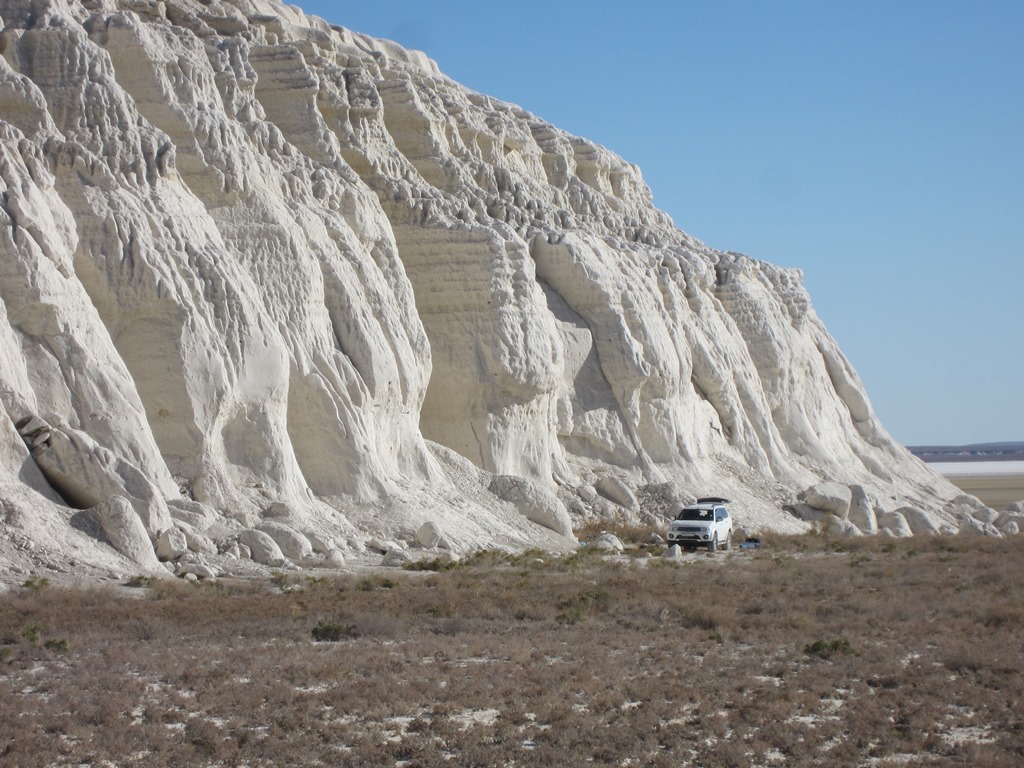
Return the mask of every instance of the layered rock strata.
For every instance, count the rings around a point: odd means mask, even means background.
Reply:
[[[827,479],[863,488],[889,510],[909,506],[954,525],[956,490],[894,443],[879,423],[857,376],[815,314],[797,272],[710,248],[682,232],[656,207],[637,167],[510,104],[470,91],[445,77],[424,55],[326,23],[274,0],[6,0],[0,4],[0,294],[0,489],[6,542],[29,541],[64,558],[99,562],[106,546],[123,539],[127,509],[140,519],[118,550],[138,568],[153,564],[134,554],[140,529],[155,543],[171,528],[222,543],[219,549],[277,558],[274,536],[256,527],[269,518],[328,546],[304,559],[341,558],[373,536],[419,542],[418,532],[456,552],[486,546],[568,546],[572,521],[620,512],[643,516],[635,490],[667,483],[678,497],[713,492],[734,496],[747,525],[798,530],[807,525],[781,508],[801,489]],[[178,536],[163,536],[165,551],[177,551]]]

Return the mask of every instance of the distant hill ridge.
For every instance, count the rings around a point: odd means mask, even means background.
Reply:
[[[999,442],[995,443],[984,443],[955,446],[907,446],[911,453],[926,462],[961,461],[1013,461],[1024,460],[1024,442]]]

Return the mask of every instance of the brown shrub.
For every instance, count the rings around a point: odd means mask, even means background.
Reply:
[[[914,753],[920,765],[1018,765],[1024,762],[1024,723],[1017,703],[1024,699],[1024,676],[1020,675],[1021,540],[950,539],[830,541],[819,537],[767,537],[763,549],[668,564],[641,558],[618,564],[593,553],[566,558],[485,554],[444,572],[342,576],[318,581],[226,582],[196,586],[170,581],[139,587],[144,600],[107,590],[68,591],[49,585],[0,595],[0,764],[33,766],[140,762],[155,766],[212,764],[451,765],[645,764],[766,765],[782,754],[787,766],[854,765]],[[355,627],[341,642],[315,642],[316,626]],[[979,725],[983,739],[969,739]],[[46,647],[65,639],[67,648]]]

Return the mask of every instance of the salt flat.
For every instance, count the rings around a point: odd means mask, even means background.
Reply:
[[[928,466],[940,473],[965,492],[974,495],[984,503],[996,509],[1005,509],[1014,502],[1024,500],[1024,461],[981,461],[979,462],[945,462],[933,463]]]
[[[929,463],[930,467],[946,477],[970,475],[1024,475],[1024,461],[977,461],[973,462],[941,462]]]

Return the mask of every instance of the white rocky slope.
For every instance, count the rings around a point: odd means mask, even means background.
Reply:
[[[872,516],[911,506],[937,525],[956,523],[957,491],[894,443],[877,421],[857,376],[815,315],[797,272],[709,248],[685,234],[654,206],[638,169],[602,148],[450,81],[423,55],[328,24],[271,0],[0,0],[0,403],[0,554],[17,568],[159,570],[148,546],[162,541],[162,559],[182,557],[181,532],[193,554],[255,553],[236,539],[260,524],[280,546],[294,530],[319,553],[289,546],[312,563],[391,538],[461,551],[482,546],[571,546],[571,524],[589,516],[662,511],[658,501],[719,492],[736,498],[740,524],[795,530],[807,526],[781,506],[821,480],[860,488]]]

